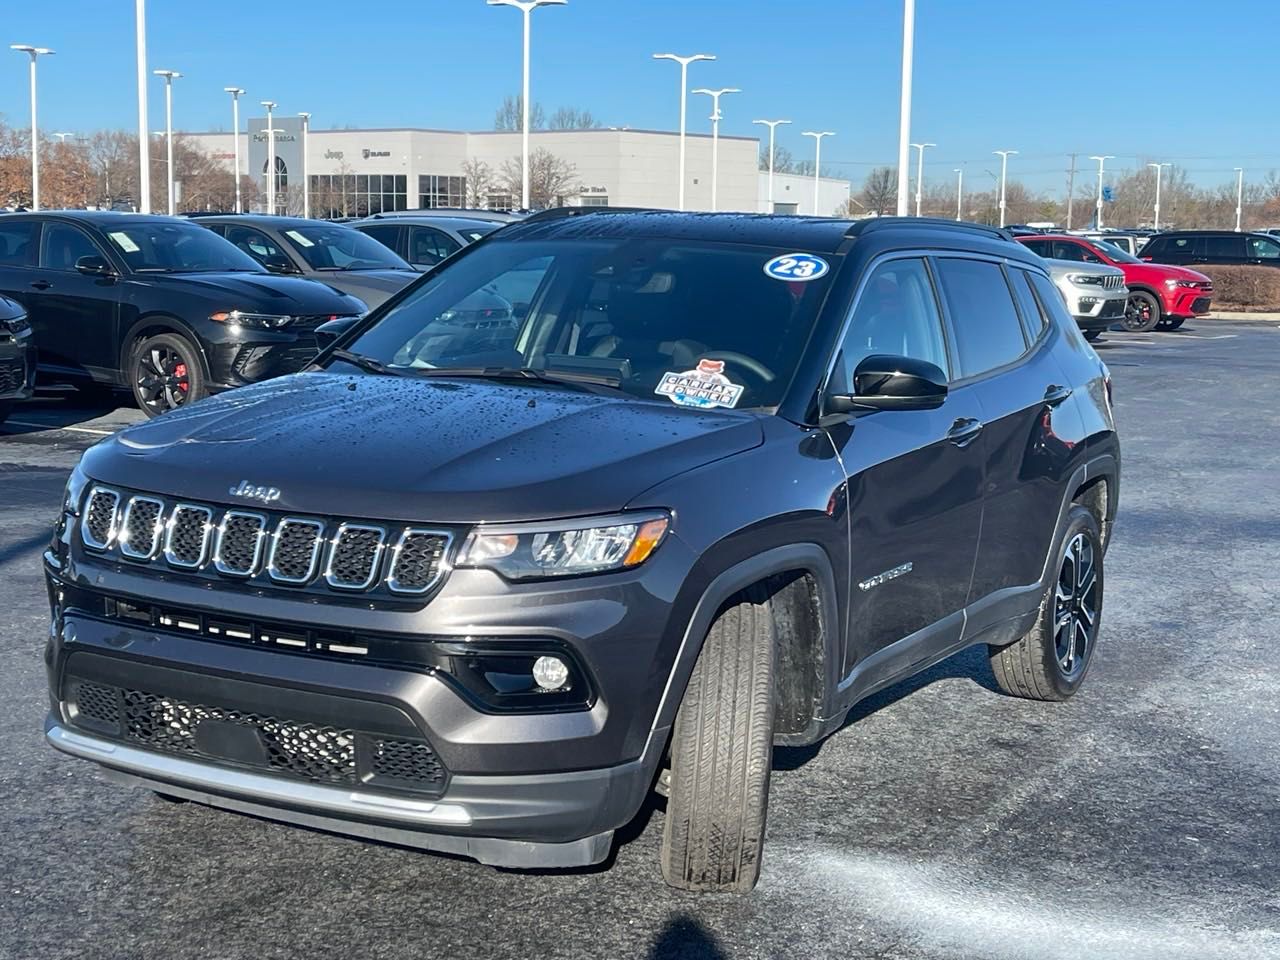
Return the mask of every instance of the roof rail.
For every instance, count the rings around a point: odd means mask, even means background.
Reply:
[[[845,236],[860,236],[866,233],[894,227],[922,227],[965,231],[982,234],[994,238],[1014,242],[1012,235],[1007,229],[987,225],[941,218],[925,217],[898,217],[894,216],[860,220],[851,225]]]
[[[628,213],[650,213],[673,212],[656,208],[608,206],[604,207],[574,207],[564,206],[544,210],[531,215],[518,222],[523,223],[533,223],[591,214]]]

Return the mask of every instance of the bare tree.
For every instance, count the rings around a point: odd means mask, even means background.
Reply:
[[[493,172],[487,163],[476,157],[472,157],[463,164],[462,171],[465,179],[464,190],[464,205],[469,208],[480,209],[484,207],[494,182]]]
[[[897,175],[895,169],[886,166],[873,169],[867,176],[860,194],[860,199],[866,210],[879,216],[883,216],[896,207],[897,193]]]
[[[547,125],[547,129],[558,130],[598,129],[602,126],[589,110],[571,107],[560,107],[552,115]],[[536,128],[531,119],[531,126]]]
[[[543,209],[563,204],[568,196],[576,192],[578,182],[576,166],[544,148],[540,147],[532,151],[529,162],[530,178],[530,204],[535,209]],[[505,161],[499,174],[499,183],[512,197],[520,197],[522,190],[522,177],[521,158],[517,156]]]
[[[495,114],[494,125],[494,131],[517,132],[522,131],[523,109],[523,98],[519,95],[510,95],[505,98]],[[543,129],[545,120],[543,108],[536,102],[530,106],[530,131]]]
[[[791,173],[795,171],[795,162],[792,154],[786,147],[775,144],[774,151],[774,173]],[[758,166],[760,170],[765,171],[769,170],[769,158],[767,146],[762,146],[759,157]]]

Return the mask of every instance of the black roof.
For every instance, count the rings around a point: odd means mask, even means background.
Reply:
[[[331,221],[312,218],[296,217],[262,214],[231,214],[210,214],[192,218],[196,222],[221,222],[249,224],[266,228],[288,229],[304,226],[329,226],[336,225]]]
[[[1233,230],[1213,229],[1187,229],[1179,230],[1162,231],[1151,238],[1179,237],[1192,236],[1239,236],[1260,233],[1262,231],[1248,231],[1238,232]]]
[[[107,229],[114,226],[126,226],[149,222],[188,222],[186,218],[161,215],[104,210],[55,210],[43,209],[39,211],[27,211],[1,214],[7,218],[52,217],[76,221],[92,225],[100,229]]]

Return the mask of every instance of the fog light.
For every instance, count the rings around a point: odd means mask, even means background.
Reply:
[[[562,688],[569,678],[569,667],[556,656],[541,656],[535,661],[532,671],[533,677],[539,688],[548,691],[554,691]]]

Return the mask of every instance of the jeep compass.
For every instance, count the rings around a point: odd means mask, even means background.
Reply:
[[[615,835],[657,793],[665,805],[661,865],[666,881],[684,889],[749,891],[760,875],[773,745],[809,745],[836,731],[856,702],[971,645],[985,647],[999,688],[1018,697],[1061,702],[1078,691],[1094,659],[1103,609],[1104,551],[1117,507],[1120,461],[1107,370],[1077,329],[1039,258],[996,229],[920,219],[833,219],[581,209],[540,213],[458,253],[367,317],[320,332],[330,341],[311,368],[133,426],[90,449],[70,478],[45,564],[52,614],[47,652],[50,744],[168,797],[517,868],[577,867],[605,860]]]

